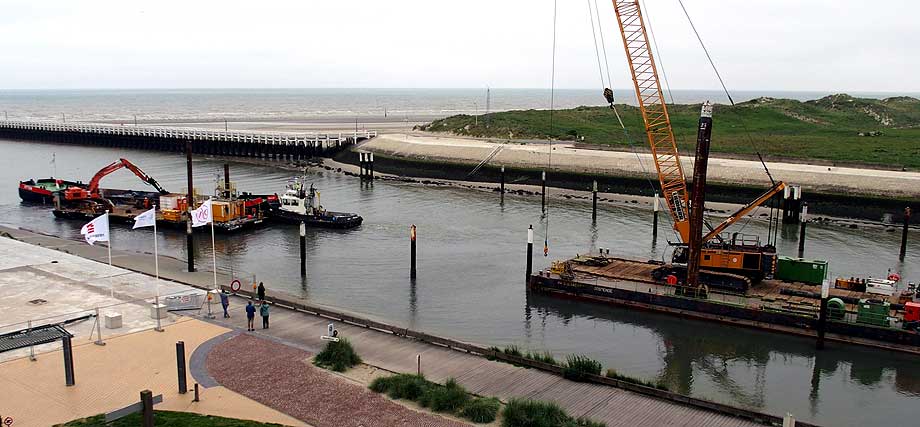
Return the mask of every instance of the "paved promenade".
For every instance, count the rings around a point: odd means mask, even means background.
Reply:
[[[586,416],[605,423],[609,426],[753,426],[757,423],[620,389],[599,385],[573,382],[538,370],[521,368],[469,354],[407,339],[375,330],[338,323],[341,335],[349,338],[366,363],[389,371],[411,373],[416,372],[416,357],[421,354],[422,372],[431,380],[441,382],[453,377],[473,393],[485,396],[496,396],[505,401],[515,397],[555,401],[575,416]],[[310,352],[316,352],[326,343],[320,339],[330,321],[326,318],[276,307],[271,316],[272,327],[267,330],[257,329],[256,334],[269,337]],[[47,245],[53,245],[90,258],[105,259],[105,249],[21,231],[0,228],[0,232],[5,231],[24,240]],[[209,272],[188,273],[183,271],[185,264],[178,260],[163,258],[159,264],[162,278],[208,287],[213,282]],[[228,328],[245,329],[244,297],[231,300],[231,319],[219,318],[213,321]],[[122,267],[145,272],[151,269],[149,256],[119,253],[114,262]],[[228,278],[221,278],[218,283],[229,283]],[[285,294],[286,299],[297,300]]]

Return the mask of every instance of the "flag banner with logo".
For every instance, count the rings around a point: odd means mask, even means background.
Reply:
[[[81,232],[87,242],[92,245],[97,241],[109,241],[109,219],[107,213],[96,218],[82,227]]]
[[[201,226],[206,225],[212,222],[213,218],[212,211],[212,204],[210,199],[205,202],[198,208],[192,211],[192,227],[197,227]]]
[[[156,214],[155,209],[151,209],[147,211],[137,215],[134,219],[134,224],[132,229],[135,229],[145,227],[150,227],[155,225],[156,218]]]

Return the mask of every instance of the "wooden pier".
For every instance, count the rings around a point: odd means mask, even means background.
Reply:
[[[297,160],[318,156],[330,156],[347,147],[377,136],[377,132],[368,130],[349,132],[325,133],[321,132],[301,133],[246,131],[225,131],[179,127],[118,125],[87,123],[71,123],[40,121],[10,121],[0,120],[0,137],[13,139],[47,141],[107,147],[117,147],[150,150],[184,152],[186,142],[191,142],[193,152],[198,154]]]

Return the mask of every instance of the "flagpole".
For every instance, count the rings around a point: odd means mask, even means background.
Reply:
[[[108,263],[111,268],[112,266],[112,257],[111,252],[112,238],[110,229],[109,214],[109,210],[105,211],[107,229],[108,243],[107,241],[108,257]],[[114,282],[113,280],[110,286],[110,296],[114,299]]]
[[[157,232],[156,217],[157,205],[154,205],[153,231],[155,266],[155,286],[156,292],[155,303],[157,314],[157,326],[155,330],[160,332],[164,331],[161,326],[159,295],[160,297],[159,282],[158,259],[158,251]]]
[[[209,206],[211,218],[212,249],[213,269],[213,289],[217,290],[217,267],[216,256],[215,233],[214,223],[213,206],[213,202],[209,199]]]

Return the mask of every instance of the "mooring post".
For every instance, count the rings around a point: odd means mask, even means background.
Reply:
[[[908,232],[911,214],[911,208],[907,207],[904,212],[903,227],[902,232],[900,249],[899,258],[902,262],[905,258],[906,254]]]
[[[74,372],[73,355],[71,338],[68,334],[63,337],[63,353],[64,359],[65,381],[65,386],[74,386],[75,384]]]
[[[541,212],[545,212],[546,190],[546,172],[542,170],[541,179]]]
[[[305,278],[307,274],[306,257],[306,229],[304,221],[301,221],[300,226],[300,258],[301,276]]]
[[[410,228],[410,278],[416,278],[416,248],[417,228],[413,223]]]
[[[502,204],[504,200],[505,186],[505,169],[504,165],[502,165],[500,171],[500,201]]]
[[[187,225],[186,229],[187,241],[187,264],[188,272],[195,272],[194,259],[194,241],[192,225],[192,211],[194,210],[193,187],[192,149],[192,145],[191,140],[186,140],[186,147],[187,169],[187,184],[188,188],[187,195]]]
[[[532,254],[533,250],[533,227],[531,224],[528,229],[527,240],[527,248],[526,271],[526,276],[525,283],[529,284],[531,279],[532,273],[532,262],[533,258]]]
[[[819,351],[824,348],[824,342],[827,314],[827,309],[829,293],[829,282],[826,278],[822,284],[821,293],[821,297],[818,321],[817,326],[817,336],[816,347]]]
[[[359,178],[363,181],[365,173],[364,162],[364,153],[358,152],[359,158]]]
[[[372,182],[374,178],[374,158],[373,153],[368,153],[369,159],[369,178]]]
[[[594,179],[592,189],[592,222],[596,222],[597,216],[597,202],[598,198],[597,194],[598,188],[597,181]]]
[[[803,203],[802,206],[800,221],[799,239],[798,246],[798,257],[802,258],[804,254],[805,242],[806,234],[807,212],[807,203]]]
[[[230,188],[230,180],[229,163],[224,163],[223,167],[224,169],[224,197],[229,199],[231,195]]]
[[[178,383],[178,390],[180,394],[185,394],[187,391],[187,382],[186,367],[185,350],[184,341],[178,341],[176,344],[176,348]]]
[[[657,238],[658,221],[660,206],[660,202],[658,192],[654,193],[653,206],[653,240],[656,240]]]
[[[140,397],[142,409],[142,427],[154,427],[154,409],[153,396],[151,390],[145,390],[140,392]]]

